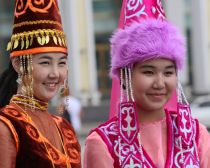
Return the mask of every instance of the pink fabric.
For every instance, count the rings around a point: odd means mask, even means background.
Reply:
[[[166,122],[165,118],[161,120],[156,122],[150,123],[146,123],[140,124],[141,130],[141,139],[143,146],[150,157],[157,167],[160,168],[164,167],[166,161],[167,147],[166,149],[167,143],[167,133]],[[114,160],[112,158],[105,144],[99,135],[95,132],[94,132],[90,135],[89,135],[86,141],[85,150],[84,163],[85,167],[83,168],[114,168],[113,165]],[[201,168],[209,168],[210,166],[210,134],[209,134],[204,126],[200,124],[200,131],[199,129],[200,138],[198,146],[199,155],[201,166]]]
[[[118,28],[124,28],[125,24],[125,13],[124,9],[126,6],[126,2],[127,1],[123,0],[121,10],[119,23]]]
[[[154,0],[146,1],[141,1],[143,2],[137,1],[133,1],[123,0],[123,2],[121,10],[120,20],[119,24],[119,28],[125,28],[123,27],[128,26],[131,24],[136,21],[139,22],[140,22],[140,20],[148,18],[160,19],[164,19],[165,17],[165,13],[162,4],[161,0],[159,1]]]
[[[177,111],[177,98],[176,89],[173,93],[173,94],[170,99],[165,106],[165,108],[169,111]]]
[[[119,101],[120,95],[120,83],[118,79],[116,78],[112,78],[112,85],[111,94],[110,109],[109,118],[111,118],[117,115],[118,112],[117,111],[118,107],[117,109],[118,106],[117,106],[120,100]]]
[[[210,168],[210,135],[206,129],[205,126],[204,126],[200,124],[200,137],[198,145],[199,147],[198,152],[200,159],[200,164],[201,168]]]
[[[84,158],[84,168],[113,168],[114,162],[114,161],[111,156],[106,145],[101,138],[96,132],[94,132],[90,135],[89,135],[86,141],[85,147]]]

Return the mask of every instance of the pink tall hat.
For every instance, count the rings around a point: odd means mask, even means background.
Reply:
[[[181,69],[183,66],[185,58],[185,40],[184,38],[177,28],[177,27],[170,23],[165,19],[165,13],[162,6],[161,0],[124,0],[122,6],[119,27],[112,36],[111,41],[111,76],[119,78],[119,69],[125,67],[131,67],[135,62],[144,61],[157,58],[164,58],[169,59],[175,62],[177,69]]]

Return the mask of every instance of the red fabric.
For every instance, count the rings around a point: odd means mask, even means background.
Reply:
[[[41,53],[36,51],[38,50],[32,50],[34,49],[42,47],[43,50],[42,53],[45,49],[44,48],[48,49],[51,47],[51,52],[56,52],[54,48],[60,48],[59,52],[67,53],[67,48],[65,44],[65,38],[63,30],[61,21],[61,17],[58,5],[57,0],[32,1],[30,0],[15,0],[14,20],[13,31],[11,41],[11,46],[10,48],[11,56],[17,56],[17,54],[24,55],[28,54]],[[35,34],[34,31],[38,31]],[[56,43],[53,41],[57,41]]]
[[[51,116],[48,112],[44,111],[29,112],[25,113],[18,105],[11,104],[4,108],[0,114],[0,115],[5,117],[11,122],[15,129],[18,135],[19,143],[19,150],[17,153],[16,149],[11,152],[7,153],[0,153],[0,155],[4,154],[9,158],[16,156],[16,159],[12,158],[16,161],[16,168],[38,168],[49,168],[53,167],[53,165],[57,168],[66,168],[68,163],[73,168],[81,168],[80,153],[80,146],[74,132],[72,127],[68,123],[68,122],[59,117]],[[61,142],[62,140],[65,152],[63,150]],[[16,155],[8,155],[14,153]]]

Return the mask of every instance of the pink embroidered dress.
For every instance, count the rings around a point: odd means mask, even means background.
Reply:
[[[116,112],[116,101],[119,105],[117,111],[118,115],[113,117],[109,120],[98,127],[91,132],[86,141],[84,159],[84,168],[177,168],[210,168],[210,136],[206,128],[197,121],[191,117],[191,112],[188,103],[182,101],[175,102],[177,108],[165,107],[165,117],[160,120],[154,122],[142,123],[139,122],[132,91],[131,70],[135,62],[141,62],[154,59],[161,58],[167,59],[173,61],[177,70],[181,69],[183,65],[185,53],[185,46],[183,38],[175,26],[166,21],[165,14],[162,5],[161,0],[123,0],[120,22],[120,27],[113,35],[111,41],[111,74],[113,78],[113,88],[115,88],[112,93],[111,110]],[[125,92],[122,88],[125,79]],[[181,98],[185,99],[182,92],[181,93]],[[121,82],[119,90],[119,77]],[[180,95],[178,91],[178,98],[180,99]],[[123,99],[127,96],[127,100]],[[123,78],[123,71],[125,76]]]
[[[140,123],[141,133],[141,139],[142,145],[145,151],[150,159],[157,168],[164,168],[168,157],[168,153],[166,152],[170,149],[170,145],[168,142],[169,138],[167,132],[167,125],[166,118],[161,119],[161,120],[150,123]],[[116,168],[114,165],[114,159],[109,149],[100,133],[93,131],[88,137],[85,144],[84,163],[84,168]],[[203,125],[199,124],[198,134],[199,138],[197,145],[198,149],[198,154],[201,168],[210,168],[210,136],[206,129]],[[114,122],[115,121],[112,120],[96,129],[104,129],[108,133],[115,129]]]

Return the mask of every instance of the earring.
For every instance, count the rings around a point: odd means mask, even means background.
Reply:
[[[20,73],[18,73],[18,77],[16,81],[18,84],[18,85],[22,85],[22,79]]]
[[[67,77],[64,81],[63,85],[60,86],[59,93],[58,103],[58,107],[57,111],[59,115],[62,115],[64,112],[65,108],[64,99],[68,99],[69,93],[68,78],[68,69],[67,71]]]
[[[20,89],[22,95],[31,99],[30,104],[31,110],[34,110],[35,108],[35,104],[33,94],[33,70],[32,59],[32,55],[22,55],[24,56],[20,56],[20,74],[19,72],[17,81],[19,85]]]
[[[69,90],[68,83],[68,79],[65,79],[64,82],[64,84],[60,86],[60,97],[64,97],[69,95]]]
[[[27,73],[28,71],[27,76],[27,80],[28,90],[28,94],[33,100],[33,78],[32,74],[33,70],[32,60],[32,56],[31,55],[27,55]]]

